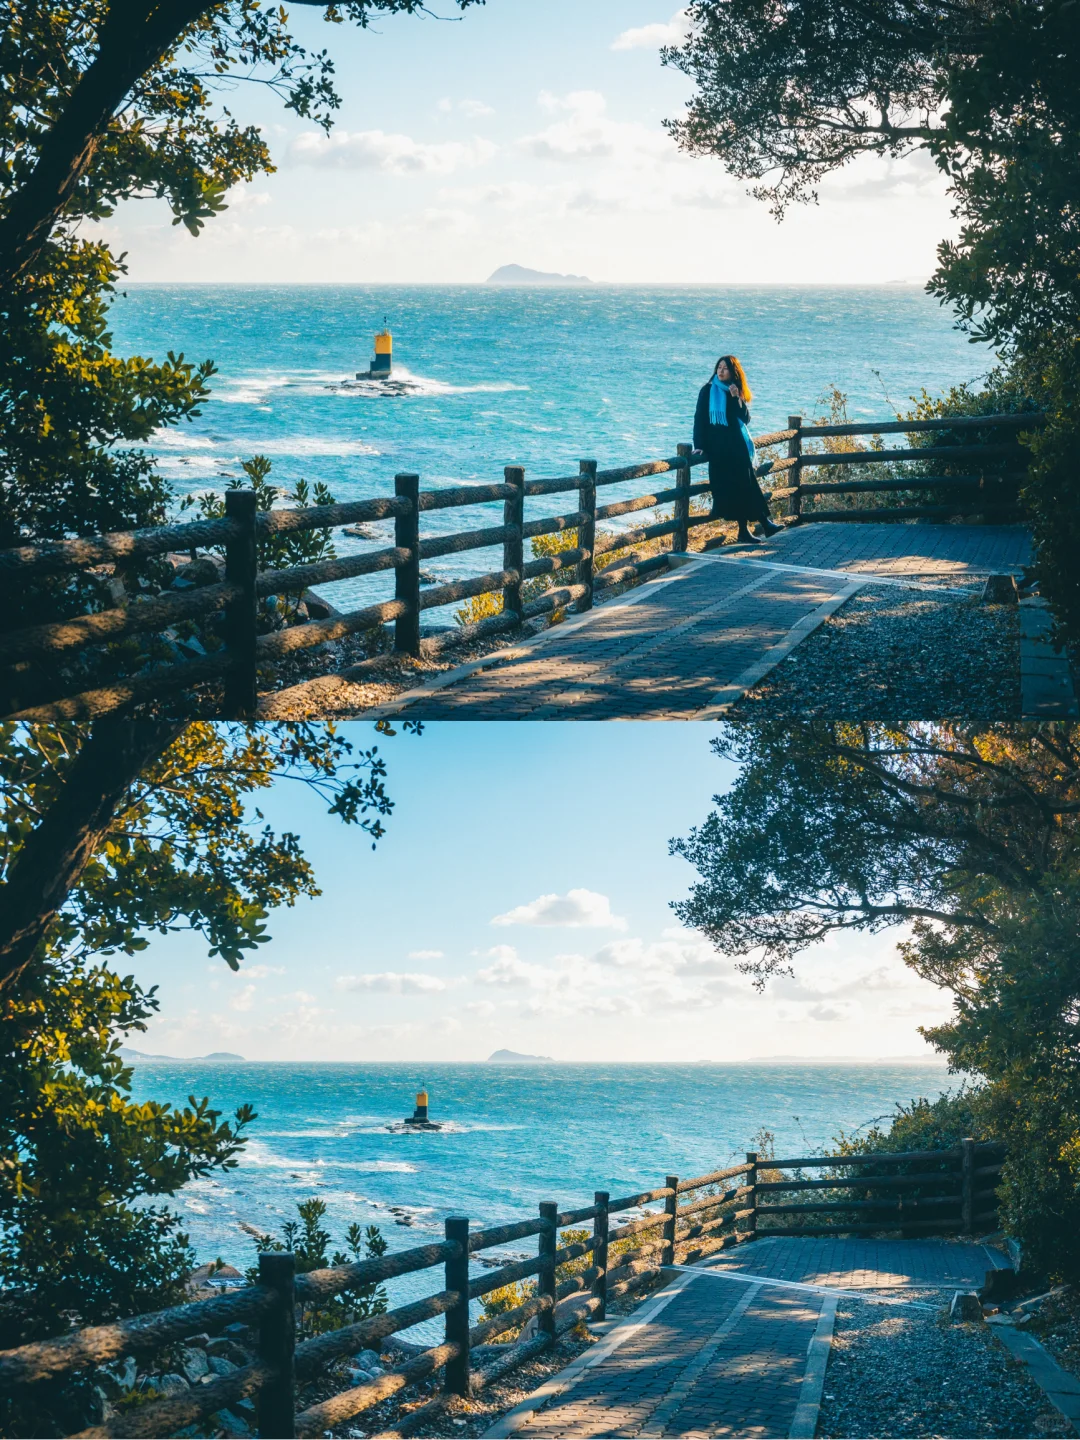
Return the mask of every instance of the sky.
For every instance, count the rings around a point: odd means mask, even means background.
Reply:
[[[134,281],[399,283],[482,282],[497,266],[512,263],[618,283],[883,283],[924,278],[934,269],[936,244],[955,230],[943,181],[926,157],[857,161],[823,183],[819,205],[798,206],[780,226],[715,159],[681,155],[661,123],[682,113],[691,81],[659,63],[659,46],[681,37],[682,13],[663,0],[497,0],[459,15],[450,0],[431,0],[436,16],[383,18],[364,33],[349,25],[327,26],[315,12],[293,11],[292,26],[303,41],[332,52],[343,102],[330,137],[292,114],[262,86],[241,84],[222,98],[240,122],[260,125],[271,146],[278,171],[230,193],[230,209],[193,239],[157,200],[128,201],[101,230],[118,249],[125,250]]]
[[[357,745],[380,744],[395,810],[374,853],[364,834],[337,821],[301,785],[280,782],[260,805],[272,825],[298,833],[324,893],[270,916],[271,941],[234,974],[190,934],[156,938],[130,964],[140,983],[159,986],[161,1011],[148,1032],[127,1042],[143,1052],[190,1057],[225,1049],[255,1060],[484,1060],[497,1047],[569,1061],[732,1061],[774,1057],[931,1058],[916,1026],[944,1019],[950,1008],[944,993],[913,975],[895,955],[901,929],[873,937],[843,936],[804,954],[793,977],[771,980],[763,995],[701,936],[680,927],[669,903],[685,896],[696,874],[667,844],[703,821],[736,772],[709,748],[717,728],[704,723],[428,724],[421,736],[377,737],[370,723],[345,727]]]

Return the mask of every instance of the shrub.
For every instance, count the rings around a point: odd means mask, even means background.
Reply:
[[[296,1258],[297,1274],[354,1263],[362,1258],[377,1258],[386,1253],[387,1243],[376,1225],[363,1228],[355,1221],[346,1231],[345,1252],[337,1250],[328,1258],[331,1235],[323,1226],[327,1206],[323,1200],[313,1197],[296,1205],[300,1220],[283,1222],[280,1240],[269,1234],[255,1234],[255,1246],[258,1253],[292,1251]],[[387,1294],[382,1286],[370,1284],[352,1287],[317,1305],[299,1306],[297,1312],[298,1331],[303,1336],[317,1335],[387,1311]],[[257,1283],[259,1271],[256,1264],[245,1273],[249,1283]]]

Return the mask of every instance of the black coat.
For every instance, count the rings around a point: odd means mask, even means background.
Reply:
[[[750,412],[744,401],[726,392],[727,425],[714,425],[710,423],[709,416],[711,381],[701,388],[697,401],[693,432],[693,448],[703,451],[710,459],[726,457],[737,451],[749,459],[744,439],[738,421],[749,424]]]
[[[759,486],[739,420],[748,425],[751,415],[744,401],[726,393],[727,425],[713,425],[709,419],[711,381],[701,388],[696,405],[693,438],[694,448],[705,453],[709,462],[709,482],[712,493],[714,516],[743,523],[768,518],[768,504]]]

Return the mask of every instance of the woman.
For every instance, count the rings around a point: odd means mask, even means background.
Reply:
[[[754,447],[747,426],[750,416],[747,403],[752,397],[743,368],[736,357],[728,355],[718,359],[713,377],[699,392],[694,422],[693,441],[694,450],[705,454],[709,462],[709,482],[712,492],[711,518],[734,520],[738,525],[738,542],[758,543],[747,527],[751,521],[758,521],[765,536],[777,533],[781,527],[771,524],[768,513],[768,505],[754,474]]]

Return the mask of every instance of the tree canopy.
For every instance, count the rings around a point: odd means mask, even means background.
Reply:
[[[361,750],[331,726],[158,725],[110,720],[87,725],[0,726],[0,1346],[55,1331],[74,1318],[82,1324],[179,1300],[193,1258],[176,1216],[146,1198],[172,1195],[188,1180],[234,1163],[254,1114],[245,1105],[227,1122],[208,1100],[191,1096],[187,1106],[131,1101],[131,1072],[118,1053],[125,1034],[143,1030],[158,1006],[156,994],[114,971],[112,957],[142,951],[151,935],[191,929],[233,970],[266,940],[270,911],[320,893],[297,834],[268,827],[255,802],[272,784],[299,784],[323,797],[329,811],[376,842],[393,807],[385,786],[386,766],[376,746]]]
[[[292,33],[286,8],[239,0],[0,0],[0,327],[0,548],[30,537],[55,537],[162,523],[167,516],[171,493],[144,448],[156,429],[195,416],[208,395],[214,363],[180,356],[122,358],[113,353],[107,310],[126,261],[85,229],[132,198],[161,198],[192,235],[227,207],[227,190],[275,168],[265,136],[257,127],[238,123],[225,102],[238,86],[262,85],[295,114],[329,129],[340,102],[329,52],[306,49]],[[376,16],[428,14],[422,0],[296,0],[332,25],[351,23],[366,29]],[[70,599],[77,609],[89,598],[85,589]],[[484,0],[453,0],[459,10]]]
[[[1075,402],[1080,374],[1080,159],[1074,139],[1080,125],[1080,7],[1072,0],[713,0],[691,0],[686,43],[665,48],[664,60],[692,78],[695,89],[684,116],[668,124],[679,145],[690,153],[715,155],[781,218],[791,203],[815,199],[822,179],[862,155],[894,157],[922,149],[948,178],[960,235],[938,245],[938,267],[927,288],[954,311],[973,338],[1001,347],[1027,392],[1051,417],[1045,434],[1031,442],[1034,460],[1024,496],[1034,518],[1041,580],[1065,629],[1080,638],[1080,578],[1070,558],[1080,541],[1080,487],[1067,458],[1080,440]]]
[[[1080,1274],[1080,1089],[1075,1067],[1080,1035],[1080,725],[1063,722],[973,725],[813,723],[728,724],[713,748],[740,767],[738,777],[703,823],[671,847],[700,873],[687,899],[673,906],[683,923],[703,931],[722,952],[744,957],[741,964],[761,984],[831,932],[907,927],[899,948],[907,965],[954,997],[949,1021],[922,1031],[958,1071],[981,1077],[986,1086],[980,1113],[1009,1146],[1004,1208],[1013,1228],[1048,1268]]]

